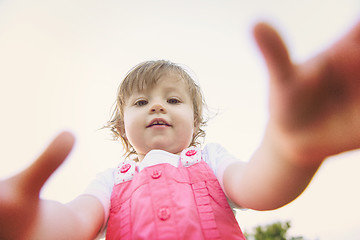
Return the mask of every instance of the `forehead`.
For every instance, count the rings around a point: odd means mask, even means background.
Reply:
[[[155,88],[160,89],[164,91],[176,91],[187,92],[186,89],[188,89],[188,85],[186,84],[185,80],[173,74],[168,74],[161,76],[159,79],[150,86],[146,87],[148,88],[143,89],[143,91],[147,91]]]
[[[123,96],[129,97],[134,94],[149,91],[155,88],[160,88],[166,91],[181,91],[188,92],[187,89],[189,89],[189,83],[182,77],[178,73],[168,72],[162,74],[155,77],[146,77],[135,79],[134,78],[132,84],[128,83]]]

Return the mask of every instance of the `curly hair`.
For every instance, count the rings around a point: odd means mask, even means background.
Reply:
[[[205,138],[205,132],[203,129],[207,122],[204,116],[203,112],[206,105],[199,86],[185,69],[184,67],[172,62],[164,60],[158,60],[154,61],[147,61],[139,64],[129,71],[124,79],[121,83],[118,89],[116,102],[112,111],[112,114],[110,119],[105,126],[105,128],[109,128],[112,132],[114,140],[120,140],[125,150],[124,156],[129,157],[134,154],[136,154],[135,150],[124,135],[124,107],[128,99],[134,91],[141,91],[147,88],[154,86],[161,77],[170,73],[177,75],[181,81],[182,79],[188,87],[190,96],[193,101],[194,117],[194,124],[196,131],[191,142],[190,146],[199,146],[200,144],[199,138]]]

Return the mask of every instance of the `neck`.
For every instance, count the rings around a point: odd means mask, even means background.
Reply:
[[[148,152],[146,154],[140,153],[137,154],[138,161],[140,162],[144,159]],[[178,155],[180,155],[182,151],[181,151],[177,153],[173,153],[173,154]],[[165,151],[164,149],[163,151]]]

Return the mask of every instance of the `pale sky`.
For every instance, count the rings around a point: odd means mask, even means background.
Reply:
[[[130,68],[145,60],[166,59],[189,66],[197,76],[209,106],[219,114],[208,123],[206,142],[218,142],[234,155],[244,160],[248,159],[261,140],[267,116],[267,73],[259,53],[254,44],[251,33],[252,26],[259,21],[268,21],[278,29],[289,46],[292,56],[298,61],[303,61],[330,45],[359,19],[360,5],[359,0],[304,0],[300,1],[278,0],[271,1],[201,0],[172,1],[168,0],[137,0],[133,1],[111,0],[64,0],[60,1],[38,0],[1,0],[0,5],[0,107],[1,111],[0,140],[0,177],[6,177],[28,166],[55,134],[64,129],[72,131],[77,136],[77,143],[69,159],[51,179],[42,192],[42,197],[67,202],[80,194],[96,173],[110,167],[114,167],[120,160],[121,144],[112,141],[108,130],[99,130],[109,118],[112,105],[115,100],[117,86]],[[241,228],[249,232],[254,225],[271,223],[278,220],[292,220],[291,234],[304,236],[308,239],[357,239],[360,234],[360,192],[357,186],[360,180],[360,151],[355,151],[331,158],[322,166],[305,193],[292,203],[278,210],[269,212],[241,211],[237,215]]]

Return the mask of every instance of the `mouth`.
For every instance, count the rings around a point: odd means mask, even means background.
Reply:
[[[155,118],[157,119],[153,119],[150,123],[150,124],[145,127],[147,128],[155,126],[166,126],[171,127],[171,125],[163,119],[159,118]]]

